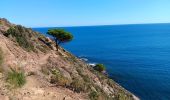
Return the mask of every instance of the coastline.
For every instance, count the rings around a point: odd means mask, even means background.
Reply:
[[[9,72],[22,74],[22,79],[24,82],[20,88],[18,83],[18,76],[14,76],[17,80],[13,80],[17,82],[17,83],[9,82],[4,78],[1,79],[2,84],[0,84],[0,88],[6,88],[2,90],[4,91],[0,91],[2,93],[8,98],[13,97],[17,98],[18,100],[22,100],[22,97],[27,98],[30,100],[40,100],[45,97],[48,100],[55,100],[61,98],[58,100],[64,100],[67,98],[71,98],[68,100],[114,100],[112,99],[119,100],[137,100],[135,96],[131,93],[122,87],[117,83],[104,74],[99,71],[97,71],[86,63],[87,59],[83,59],[86,61],[83,61],[68,51],[61,47],[57,48],[55,42],[53,42],[49,45],[49,41],[47,37],[43,36],[39,33],[36,32],[29,28],[23,27],[25,26],[17,25],[13,26],[15,28],[10,28],[11,26],[5,26],[6,24],[3,26],[8,28],[1,33],[0,34],[0,48],[2,51],[0,55],[3,59],[7,59],[1,63],[8,66],[9,70],[3,70],[2,74],[8,77],[8,74],[3,74]],[[18,90],[15,94],[6,87],[7,83],[11,88],[15,85]],[[24,39],[27,43],[27,45],[14,39],[17,39],[19,36],[16,34],[21,34],[20,40]],[[5,36],[13,33],[17,33],[11,37]],[[6,21],[4,21],[10,25],[13,25]],[[9,29],[14,31],[5,31]],[[7,66],[2,66],[2,70],[5,67]],[[28,44],[30,48],[26,48]],[[32,40],[33,36],[35,38]],[[34,42],[36,44],[31,44]],[[17,70],[22,68],[22,70]],[[37,98],[39,99],[32,99]],[[30,35],[32,36],[27,36]]]
[[[136,100],[140,100],[140,98],[136,96],[136,95],[132,93],[123,87],[118,83],[113,80],[113,79],[108,77],[110,75],[106,72],[108,75],[106,76],[110,79],[112,79],[115,83],[116,85],[117,83],[117,87],[118,86],[128,93],[132,94],[133,99]],[[87,63],[88,66],[93,67],[98,63],[95,62],[91,63],[93,62],[89,62],[88,58],[82,57],[80,56],[77,58],[86,63]],[[105,75],[104,73],[103,75]]]

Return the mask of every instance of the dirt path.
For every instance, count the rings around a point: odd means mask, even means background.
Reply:
[[[38,61],[40,65],[46,64],[48,59],[48,58],[53,54],[49,53],[47,54],[42,57],[40,57],[40,59]]]

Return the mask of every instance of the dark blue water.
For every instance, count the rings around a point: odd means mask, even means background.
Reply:
[[[150,25],[129,25],[107,26],[103,26],[81,27],[67,27],[63,29],[71,32],[74,36],[74,40],[72,42],[63,45],[67,50],[71,51],[75,55],[88,58],[90,62],[102,63],[107,66],[107,70],[111,78],[120,84],[125,88],[133,93],[143,100],[170,100],[170,24],[154,24]],[[44,33],[46,32],[48,28],[36,28],[37,31]]]

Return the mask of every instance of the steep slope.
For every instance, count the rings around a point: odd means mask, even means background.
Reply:
[[[32,31],[32,30],[19,25],[10,24],[8,21],[4,21],[4,19],[0,19],[1,24],[0,29],[0,58],[2,58],[0,66],[0,99],[7,100],[67,100],[133,100],[137,99],[136,97],[124,89],[116,83],[102,74],[96,71],[90,66],[84,62],[68,52],[61,48],[57,52],[54,46],[55,45],[53,41],[43,36],[37,32]],[[16,88],[12,87],[7,80],[8,73],[12,70],[20,71],[24,72],[26,79],[26,83],[21,87]],[[26,43],[19,41],[23,39]]]
[[[0,30],[1,32],[5,32],[8,28],[14,26],[14,24],[11,24],[8,20],[4,18],[0,18]]]

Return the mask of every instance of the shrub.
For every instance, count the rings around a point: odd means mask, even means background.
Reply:
[[[115,95],[114,99],[117,100],[131,100],[133,98],[132,95],[126,95],[123,91],[119,91],[119,93]]]
[[[73,79],[73,82],[71,83],[71,87],[73,90],[74,91],[78,93],[80,93],[82,91],[86,91],[87,87],[88,86],[86,86],[84,81],[77,78]]]
[[[111,79],[107,79],[107,84],[112,87],[114,88],[114,87],[116,83]]]
[[[91,78],[87,75],[82,75],[82,79],[83,78],[85,82],[90,83],[91,82]]]
[[[26,50],[30,51],[34,49],[34,47],[30,44],[29,43],[25,38],[26,37],[16,37],[16,41],[18,42],[19,46],[24,47],[22,48],[26,48]]]
[[[89,95],[88,95],[90,99],[91,100],[98,100],[99,95],[96,91],[92,91],[92,93],[91,91]]]
[[[95,91],[93,90],[88,94],[90,95],[88,95],[90,100],[113,100],[113,98],[108,96],[105,92],[101,91],[97,92],[99,91]],[[116,100],[117,100],[117,99],[116,98]]]
[[[50,83],[59,85],[60,86],[65,86],[63,87],[69,86],[70,82],[68,79],[69,78],[64,77],[58,70],[52,70],[52,74],[53,74],[51,77]]]
[[[12,69],[12,71],[8,72],[7,77],[7,82],[9,83],[15,87],[21,87],[26,83],[26,79],[24,73],[23,72],[19,72],[15,70]]]
[[[5,34],[4,35],[8,37],[8,36],[12,36],[16,41],[19,45],[20,46],[28,51],[34,50],[34,46],[33,45],[30,41],[30,39],[31,37],[29,32],[27,32],[28,30],[23,27],[19,25],[16,25],[16,26],[9,28]]]
[[[105,70],[105,66],[102,64],[96,64],[98,65],[94,66],[94,69],[100,72],[104,71]]]

